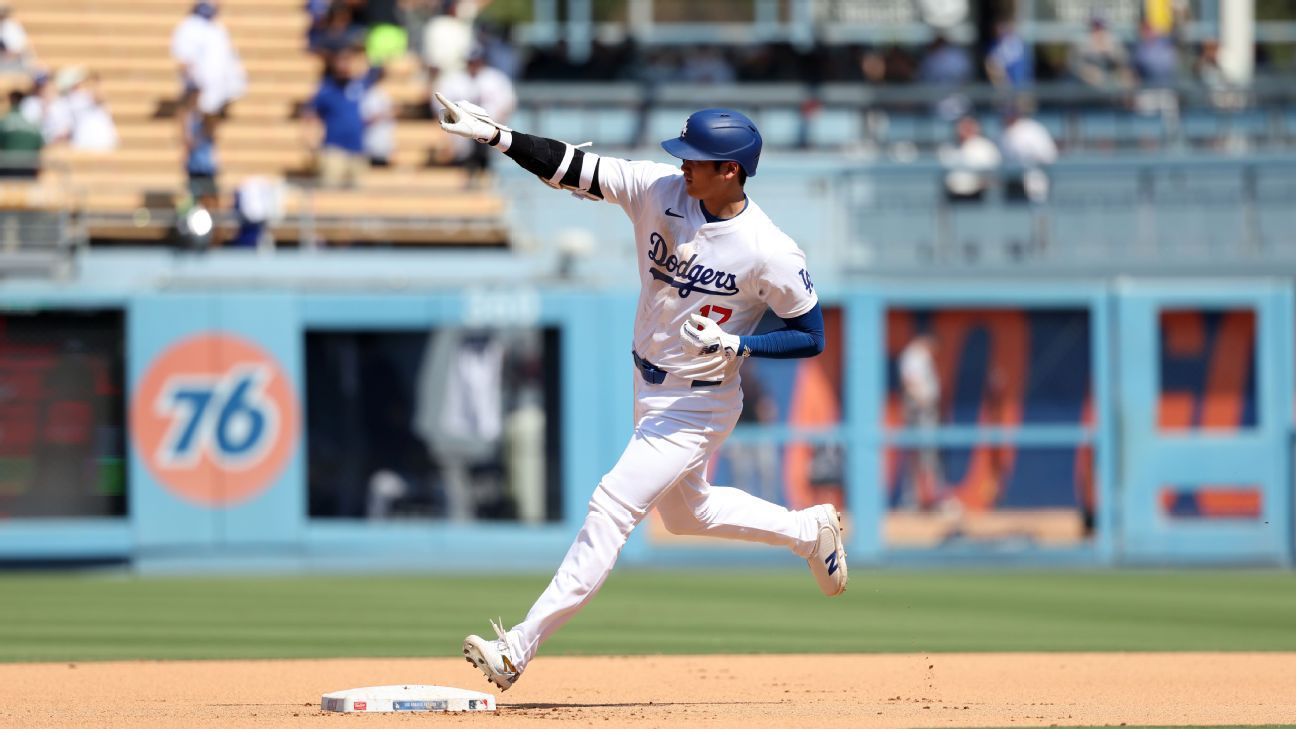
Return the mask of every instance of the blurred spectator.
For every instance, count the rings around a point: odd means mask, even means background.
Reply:
[[[1178,52],[1171,38],[1167,34],[1158,33],[1150,23],[1145,20],[1140,23],[1139,40],[1134,53],[1134,64],[1142,85],[1146,87],[1171,87],[1177,80],[1179,69]]]
[[[581,70],[570,62],[568,58],[567,47],[565,41],[560,39],[557,43],[550,46],[533,47],[523,73],[526,79],[549,80],[568,80],[580,78]],[[643,65],[648,66],[652,63],[651,59]]]
[[[655,49],[649,53],[640,71],[639,79],[651,85],[678,80],[680,76],[680,68],[682,61],[679,53],[674,48]]]
[[[316,25],[313,25],[309,35],[310,50],[323,56],[327,59],[339,51],[363,41],[364,35],[364,27],[356,22],[351,8],[342,2],[332,2]]]
[[[38,175],[40,166],[39,157],[40,151],[44,145],[44,139],[39,126],[28,120],[19,109],[25,95],[21,90],[12,90],[9,95],[9,110],[0,120],[0,177],[22,177],[33,178]]]
[[[1013,24],[1007,21],[1000,21],[995,27],[996,38],[985,57],[985,68],[987,76],[993,85],[1001,89],[1021,89],[1031,86],[1034,81],[1034,71],[1028,49],[1022,37],[1017,33]]]
[[[517,98],[511,81],[508,76],[486,64],[484,49],[480,46],[475,46],[469,51],[466,69],[445,76],[437,88],[439,92],[453,101],[465,100],[481,107],[495,120],[506,124],[517,104]],[[489,146],[458,137],[452,137],[452,162],[467,167],[472,174],[484,171],[488,167],[491,152]]]
[[[897,45],[891,45],[886,50],[883,57],[885,68],[885,82],[902,84],[911,82],[915,79],[917,71],[917,65],[912,55],[905,49]]]
[[[273,248],[275,243],[270,227],[283,220],[283,182],[256,176],[245,179],[235,190],[233,198],[234,210],[238,224],[237,232],[229,242],[229,246],[240,247]]]
[[[974,117],[965,116],[956,123],[957,146],[951,148],[947,147],[940,150],[940,158],[943,165],[950,170],[945,177],[946,198],[952,202],[980,201],[991,184],[991,175],[1001,164],[1001,155],[995,144],[982,135],[980,125]]]
[[[20,104],[19,109],[25,118],[32,124],[42,129],[46,116],[46,110],[55,97],[55,91],[48,73],[41,71],[33,75],[31,88],[24,96]]]
[[[35,58],[26,33],[21,23],[12,17],[12,10],[7,3],[0,2],[0,67],[17,68],[24,68],[34,65]]]
[[[906,344],[898,357],[898,365],[903,402],[905,426],[930,437],[940,423],[940,406],[941,386],[936,362],[937,342],[931,334],[919,334]],[[900,498],[901,505],[925,511],[931,509],[944,496],[938,449],[934,444],[926,444],[912,450],[907,481],[910,487]]]
[[[680,81],[695,83],[724,84],[734,82],[736,75],[733,67],[720,49],[713,47],[703,47],[689,50],[685,53],[680,71]]]
[[[402,55],[408,50],[408,34],[399,16],[397,0],[366,0],[365,17],[368,27],[366,42],[366,51],[370,65],[381,67],[389,61]]]
[[[1045,126],[1028,115],[1019,106],[1012,106],[1005,112],[1001,146],[1005,162],[1023,168],[1007,180],[1005,186],[1005,194],[1009,199],[1028,200],[1032,202],[1043,202],[1047,200],[1049,185],[1047,173],[1044,168],[1056,161],[1058,154],[1056,143]]]
[[[368,163],[364,149],[364,119],[361,108],[364,96],[380,76],[380,69],[366,69],[366,59],[361,48],[353,46],[339,51],[329,62],[317,92],[303,111],[306,124],[313,127],[311,137],[321,138],[317,153],[317,170],[321,184],[331,187],[353,186]],[[318,124],[323,126],[322,138],[318,133]]]
[[[1219,64],[1219,41],[1214,39],[1208,39],[1202,42],[1199,54],[1193,65],[1194,76],[1201,84],[1209,89],[1222,89],[1228,87],[1229,83],[1225,74]]]
[[[78,66],[61,69],[56,78],[55,85],[59,95],[46,109],[47,118],[43,128],[47,143],[69,142],[74,149],[93,151],[110,151],[116,148],[118,140],[114,122],[98,91],[98,77]]]
[[[517,78],[522,68],[521,58],[512,41],[512,26],[505,24],[498,25],[492,24],[483,27],[478,36],[478,41],[485,50],[487,64],[501,71],[513,79]]]
[[[221,114],[228,104],[242,97],[246,90],[246,75],[240,58],[225,27],[216,18],[220,7],[212,0],[201,0],[193,6],[192,12],[177,25],[172,35],[171,51],[173,59],[179,64],[183,87],[199,89],[198,108],[207,114]]]
[[[886,60],[882,53],[874,49],[865,49],[861,54],[859,60],[860,69],[864,80],[871,84],[883,84],[886,80]]]
[[[181,136],[185,151],[185,168],[188,184],[188,193],[194,203],[200,205],[210,212],[218,210],[219,192],[217,183],[218,165],[215,142],[216,117],[199,109],[198,105],[199,91],[190,88],[182,97],[178,114]]]
[[[361,102],[361,111],[364,122],[364,135],[363,142],[364,150],[370,165],[376,167],[389,167],[396,143],[396,111],[393,101],[383,88],[381,82],[383,75],[379,73],[375,82],[366,92]]]
[[[918,78],[922,83],[942,85],[962,85],[971,81],[973,73],[971,60],[966,50],[961,47],[953,45],[941,34],[937,34],[929,46],[919,65]]]
[[[326,28],[326,21],[332,8],[332,0],[306,0],[305,8],[310,18],[310,22],[307,32],[307,44],[310,51],[317,51]]]
[[[1219,42],[1213,38],[1203,41],[1198,57],[1193,65],[1194,76],[1207,89],[1211,105],[1221,109],[1241,109],[1247,104],[1247,93],[1231,81],[1219,64]]]
[[[472,24],[476,14],[476,3],[448,0],[446,12],[430,19],[423,31],[423,59],[435,86],[437,76],[457,73],[464,68],[469,51],[473,44],[473,33]]]
[[[1068,62],[1072,73],[1078,80],[1094,88],[1131,88],[1134,84],[1134,78],[1130,65],[1128,53],[1120,40],[1111,33],[1103,19],[1095,17],[1090,21],[1088,33],[1071,48]]]

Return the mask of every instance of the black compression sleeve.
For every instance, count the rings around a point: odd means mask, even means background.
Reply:
[[[558,169],[566,152],[566,143],[560,141],[513,131],[511,144],[505,154],[516,162],[523,168],[545,180],[551,179]],[[574,187],[578,186],[585,153],[577,148],[573,153],[573,157],[560,183],[565,186]],[[598,184],[596,164],[593,183],[590,190],[591,195],[602,197]]]

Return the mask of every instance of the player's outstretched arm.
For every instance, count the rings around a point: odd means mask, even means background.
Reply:
[[[596,199],[603,199],[597,176],[599,157],[561,141],[517,132],[492,119],[484,109],[465,101],[452,102],[438,92],[434,96],[443,107],[440,125],[446,132],[495,147],[551,187],[569,190],[578,196]]]

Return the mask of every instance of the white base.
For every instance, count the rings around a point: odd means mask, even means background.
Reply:
[[[428,685],[393,685],[351,689],[324,694],[321,701],[321,710],[329,712],[358,713],[389,712],[445,712],[494,711],[496,707],[495,697],[489,694],[456,688]]]

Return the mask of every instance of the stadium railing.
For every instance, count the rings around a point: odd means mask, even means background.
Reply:
[[[966,112],[978,116],[991,137],[999,131],[1001,113],[1012,104],[1026,107],[1046,126],[1064,149],[1266,148],[1296,145],[1296,87],[1281,79],[1268,79],[1246,88],[1213,88],[1190,82],[1168,88],[1096,89],[1073,83],[1041,84],[1018,94],[982,84],[959,87],[923,85],[877,86],[860,83],[830,83],[819,85],[788,83],[733,85],[527,82],[518,86],[519,108],[511,123],[514,128],[550,137],[624,147],[640,146],[677,134],[683,119],[700,104],[738,108],[753,114],[770,148],[912,148],[923,152],[950,140],[953,119]]]
[[[30,155],[0,152],[0,277],[45,277],[66,278],[72,275],[76,250],[85,245],[87,239],[80,215],[81,206],[76,190],[69,182],[67,166],[47,163],[41,164]]]

